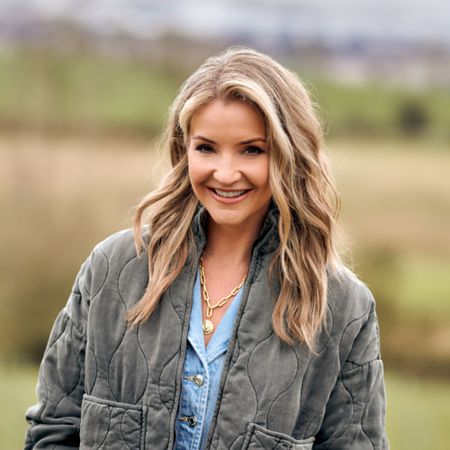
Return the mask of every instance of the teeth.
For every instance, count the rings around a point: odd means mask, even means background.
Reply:
[[[242,195],[246,192],[245,190],[235,191],[223,191],[218,189],[214,189],[215,193],[220,196],[228,198],[238,197]]]

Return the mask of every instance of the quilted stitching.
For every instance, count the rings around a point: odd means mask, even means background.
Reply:
[[[283,450],[311,450],[313,447],[314,438],[310,438],[305,440],[297,440],[281,433],[274,432],[255,424],[251,424],[248,426],[246,439],[242,447],[242,450],[258,450],[262,449]]]
[[[76,443],[79,430],[79,421],[80,411],[79,404],[73,399],[82,395],[84,379],[79,360],[83,357],[85,345],[85,339],[64,309],[57,317],[44,357],[44,361],[54,361],[56,368],[46,362],[41,366],[38,387],[40,402],[27,410],[27,420],[31,423],[45,422],[46,417],[51,417],[65,427],[57,428],[50,434],[45,427],[37,426],[31,428],[27,443],[33,445],[42,440],[51,442],[52,436],[56,439],[72,441]],[[60,364],[64,364],[64,377]]]
[[[139,448],[164,449],[172,447],[174,422],[178,406],[181,374],[191,302],[190,294],[198,256],[205,241],[200,212],[196,219],[197,252],[191,256],[184,270],[166,293],[149,321],[137,328],[129,329],[124,320],[126,312],[141,297],[148,282],[146,258],[136,256],[131,231],[121,232],[98,245],[80,271],[67,305],[55,322],[41,369],[38,387],[39,404],[29,409],[26,416],[32,425],[28,433],[27,448],[37,445],[44,447],[66,442],[76,445],[80,428],[84,448]],[[234,340],[230,344],[219,399],[221,403],[212,424],[211,448],[224,450],[250,448],[302,450],[312,448],[312,442],[303,442],[306,437],[316,435],[315,449],[349,449],[358,441],[358,449],[389,448],[383,433],[384,426],[382,365],[379,359],[379,337],[373,299],[364,285],[350,276],[335,277],[330,274],[327,322],[319,337],[315,355],[302,345],[291,347],[281,343],[273,332],[270,322],[273,300],[266,275],[272,252],[276,246],[274,229],[277,220],[271,215],[266,222],[263,236],[255,246],[254,256],[236,324]]]
[[[113,450],[121,450],[125,449],[136,450],[141,448],[141,432],[144,412],[142,406],[129,405],[121,403],[116,403],[99,399],[85,395],[83,398],[82,408],[81,449],[86,450],[98,450],[102,449]]]

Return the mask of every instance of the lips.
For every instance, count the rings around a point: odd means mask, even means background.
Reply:
[[[238,203],[246,199],[252,189],[239,189],[241,190],[235,189],[234,190],[228,189],[221,189],[210,187],[207,188],[211,193],[214,199],[219,202],[225,204],[233,204]]]
[[[232,191],[230,190],[212,189],[218,196],[226,198],[236,198],[241,196],[245,194],[248,190],[234,190]]]

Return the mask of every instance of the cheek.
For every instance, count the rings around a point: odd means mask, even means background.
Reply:
[[[205,168],[205,164],[202,163],[196,155],[188,155],[188,172],[190,181],[194,191],[200,183],[204,182],[207,177]]]
[[[188,149],[187,155],[188,159],[188,171],[189,177],[191,180],[191,182],[195,180],[197,171],[198,169],[198,163],[196,160],[195,155],[192,151]]]
[[[250,169],[249,173],[255,185],[262,188],[269,186],[269,163],[267,159],[263,159],[260,161]]]
[[[272,190],[270,182],[270,171],[268,158],[259,168],[257,176],[257,180],[258,186],[261,190],[263,196],[266,200],[272,198]]]

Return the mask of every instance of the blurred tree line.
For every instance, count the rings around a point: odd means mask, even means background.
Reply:
[[[12,53],[0,53],[0,127],[4,129],[49,129],[53,131],[89,131],[152,135],[158,134],[164,121],[166,112],[181,82],[190,72],[192,67],[170,65],[158,66],[147,61],[134,60],[130,61],[85,53],[75,54],[60,53],[55,51],[23,49]],[[381,83],[362,86],[338,83],[312,75],[304,74],[300,71],[322,111],[326,124],[332,116],[332,124],[328,126],[329,136],[426,136],[446,141],[450,140],[450,90],[431,88],[413,91],[385,86]]]

